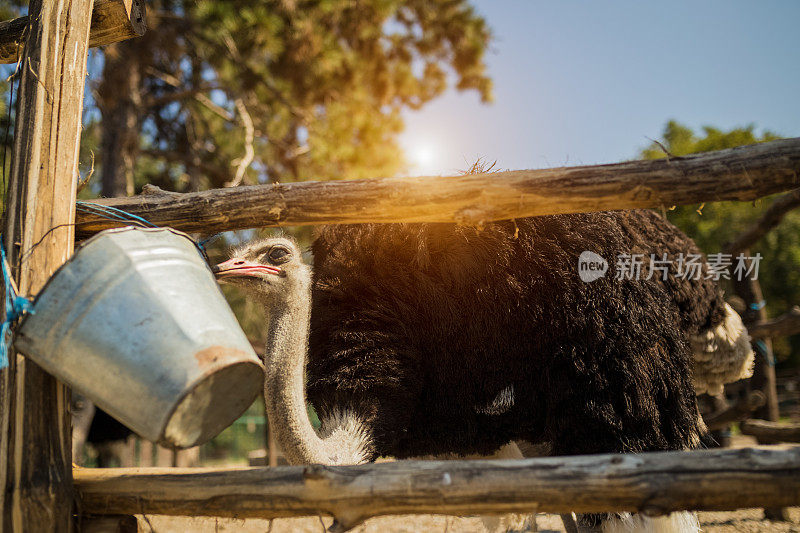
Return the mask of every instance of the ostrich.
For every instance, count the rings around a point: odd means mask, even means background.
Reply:
[[[703,275],[700,279],[642,274],[641,279],[617,279],[612,273],[587,284],[578,277],[578,257],[586,249],[612,261],[620,254],[668,255],[700,253],[689,238],[652,211],[639,210],[537,217],[492,223],[481,229],[445,224],[368,224],[324,227],[314,242],[315,274],[302,261],[297,245],[287,238],[274,238],[248,244],[214,269],[219,280],[243,287],[264,304],[269,317],[265,385],[269,423],[290,463],[356,464],[386,455],[401,458],[435,455],[490,455],[512,441],[544,447],[554,455],[682,449],[698,447],[707,432],[698,412],[694,393],[746,375],[753,358],[741,320],[724,302],[717,284]],[[685,512],[660,519],[588,515],[580,517],[582,527],[610,531],[615,526],[649,528],[661,521],[662,530],[697,531]],[[308,396],[323,421],[319,434],[313,429],[306,411],[306,363],[308,372]]]
[[[72,442],[72,454],[77,460],[82,456],[85,444],[90,444],[97,454],[96,462],[98,467],[125,466],[122,462],[121,449],[127,440],[133,432],[101,409],[97,408],[91,401],[79,394],[75,393],[72,396],[72,419],[73,423]]]

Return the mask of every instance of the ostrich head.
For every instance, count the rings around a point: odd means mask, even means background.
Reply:
[[[265,362],[265,401],[270,426],[288,460],[292,463],[350,464],[364,462],[371,449],[371,438],[357,416],[338,413],[329,420],[323,420],[322,436],[316,433],[308,418],[305,396],[305,374],[311,301],[311,268],[304,263],[298,245],[292,240],[282,236],[249,243],[235,250],[231,259],[217,265],[212,269],[219,281],[240,286],[263,305],[268,316]]]
[[[286,305],[308,297],[307,293],[311,280],[311,269],[303,262],[300,248],[294,240],[284,237],[274,237],[248,243],[234,250],[230,259],[213,267],[212,271],[220,282],[239,286],[248,292],[273,311],[282,304]]]

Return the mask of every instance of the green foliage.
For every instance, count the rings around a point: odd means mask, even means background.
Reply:
[[[491,36],[485,23],[464,0],[377,0],[373,2],[276,0],[244,0],[236,2],[158,0],[149,4],[152,31],[124,52],[131,53],[143,75],[141,86],[150,104],[141,118],[143,157],[137,158],[137,186],[150,181],[173,191],[223,186],[234,178],[236,166],[246,152],[246,114],[254,124],[254,159],[243,180],[247,183],[384,176],[396,174],[405,164],[396,138],[403,128],[400,112],[404,108],[418,108],[444,91],[450,81],[460,90],[476,90],[484,101],[491,100],[491,85],[482,59]]]
[[[28,2],[23,0],[5,0],[0,6],[0,21],[10,20],[19,16],[27,9]]]
[[[8,79],[14,72],[16,65],[0,65],[0,172],[5,171],[6,180],[8,175],[10,164],[10,155],[11,141],[13,138],[13,114],[9,108],[9,94],[10,82]],[[23,3],[17,0],[13,0],[0,5],[0,21],[13,19],[21,15],[21,8]],[[2,167],[4,149],[5,151],[5,168]],[[8,138],[6,138],[6,132],[8,132]]]
[[[4,77],[0,79],[0,170],[7,179],[10,168],[11,148],[13,136],[13,114],[9,112],[9,90],[10,84]]]
[[[248,297],[242,289],[228,285],[222,285],[223,292],[237,319],[242,328],[246,333],[251,341],[257,344],[263,344],[266,340],[266,316],[263,307],[255,302],[252,298]]]
[[[704,136],[697,136],[694,131],[674,120],[669,120],[665,126],[662,135],[663,140],[660,144],[673,156],[679,156],[696,153],[718,150],[780,139],[779,135],[769,131],[764,131],[759,137],[754,131],[756,126],[752,124],[725,132],[711,126],[702,126]],[[641,151],[641,157],[645,159],[653,159],[662,158],[666,156],[662,147],[654,141],[651,145]]]
[[[263,400],[259,398],[248,409],[245,413],[230,426],[209,442],[201,446],[201,459],[204,464],[222,463],[248,465],[248,452],[266,448],[266,442],[265,413]]]
[[[788,310],[791,306],[800,304],[800,210],[788,214],[781,223],[753,247],[751,254],[760,253],[762,257],[759,276],[769,316],[776,316]],[[701,206],[680,206],[668,212],[668,219],[692,237],[705,253],[720,252],[726,243],[732,242],[743,230],[760,217],[766,207],[770,205],[772,197],[753,202],[719,202]],[[641,158],[650,159],[666,157],[665,148],[672,157],[733,147],[779,139],[777,134],[767,131],[757,134],[754,125],[724,131],[708,126],[703,127],[703,135],[698,135],[691,129],[671,119],[665,126],[660,146],[655,142],[640,151]],[[800,335],[787,339],[773,339],[774,351],[784,365],[800,365]]]

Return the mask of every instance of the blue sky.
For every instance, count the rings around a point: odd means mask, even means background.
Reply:
[[[800,4],[795,0],[672,2],[609,1],[472,0],[478,12],[485,17],[495,37],[486,61],[495,84],[495,102],[484,106],[475,94],[450,91],[418,112],[405,112],[407,128],[400,141],[413,164],[409,174],[452,174],[479,156],[498,161],[498,167],[514,169],[611,162],[633,158],[649,137],[658,138],[666,121],[673,118],[695,128],[707,124],[725,128],[755,123],[758,130],[769,129],[785,136],[800,136]]]

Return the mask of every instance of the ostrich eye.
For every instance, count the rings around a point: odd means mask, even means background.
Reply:
[[[280,246],[275,246],[267,253],[267,257],[270,262],[274,264],[281,264],[286,262],[290,260],[291,256],[290,252],[287,248]]]

